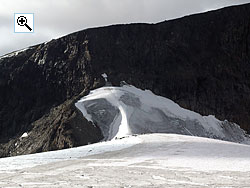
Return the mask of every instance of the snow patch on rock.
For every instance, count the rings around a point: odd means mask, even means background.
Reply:
[[[107,81],[107,79],[108,77],[106,73],[103,73],[102,76],[105,80],[106,83]]]
[[[28,134],[26,132],[22,134],[21,138],[29,137],[28,136]]]

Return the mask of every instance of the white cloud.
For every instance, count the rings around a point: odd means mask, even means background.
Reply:
[[[0,55],[22,48],[56,38],[80,30],[91,27],[101,26],[121,23],[144,22],[158,22],[184,16],[186,15],[236,4],[246,3],[250,3],[250,0],[237,0],[237,2],[234,0],[0,0]],[[13,19],[14,13],[35,13],[35,34],[13,34]]]

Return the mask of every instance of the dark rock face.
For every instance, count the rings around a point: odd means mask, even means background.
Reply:
[[[250,4],[246,4],[182,18],[155,24],[141,24],[119,25],[85,30],[77,32],[45,44],[34,46],[13,56],[0,59],[0,155],[5,156],[51,150],[76,146],[99,141],[102,137],[100,130],[81,116],[74,105],[75,101],[86,94],[92,89],[103,86],[105,82],[100,74],[107,73],[109,81],[114,85],[119,85],[120,81],[124,81],[137,87],[149,89],[158,94],[170,98],[184,107],[204,115],[213,114],[220,119],[226,119],[237,123],[250,133]],[[29,132],[29,136],[20,140],[20,136],[25,132]]]
[[[29,131],[27,137],[17,137],[10,140],[7,144],[2,144],[2,148],[0,148],[1,153],[0,157],[19,155],[23,154],[38,153],[36,152],[55,150],[68,148],[78,146],[85,145],[97,142],[103,138],[101,132],[98,127],[89,122],[85,119],[80,111],[76,110],[74,105],[77,100],[69,100],[56,107],[51,109],[49,113],[45,115],[41,118],[33,123],[32,124],[31,131]]]

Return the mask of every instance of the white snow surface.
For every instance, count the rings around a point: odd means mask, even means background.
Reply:
[[[0,159],[0,187],[7,187],[11,188],[18,187],[78,187],[190,187],[194,188],[213,187],[219,188],[226,187],[249,187],[250,183],[250,146],[246,145],[229,142],[206,138],[172,134],[146,134],[148,135],[129,136],[125,138],[90,145],[81,147],[37,154]]]
[[[123,149],[139,143],[139,139],[135,137],[132,137],[134,138],[124,141],[126,140],[115,140],[112,142],[101,142],[97,144],[93,144],[85,146],[68,149],[39,153],[36,154],[24,155],[13,157],[4,158],[0,159],[0,172],[3,172],[13,170],[20,169],[37,166],[38,165],[43,165],[48,163],[66,160],[71,160],[80,158],[85,157],[89,155],[91,155],[108,152],[109,151],[114,151]]]
[[[211,115],[207,116],[202,116],[195,112],[182,108],[177,104],[171,100],[154,94],[148,90],[142,90],[130,85],[125,85],[121,87],[104,87],[91,91],[90,94],[84,97],[75,104],[76,106],[88,120],[97,124],[100,128],[104,136],[104,140],[110,140],[128,135],[136,134],[155,133],[171,133],[188,135],[212,138],[248,144],[250,143],[249,136],[236,124],[226,121],[220,121]]]

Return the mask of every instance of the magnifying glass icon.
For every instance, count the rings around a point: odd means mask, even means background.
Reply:
[[[19,16],[17,20],[18,25],[20,26],[24,26],[30,30],[31,32],[32,30],[27,23],[27,18],[24,16]]]

